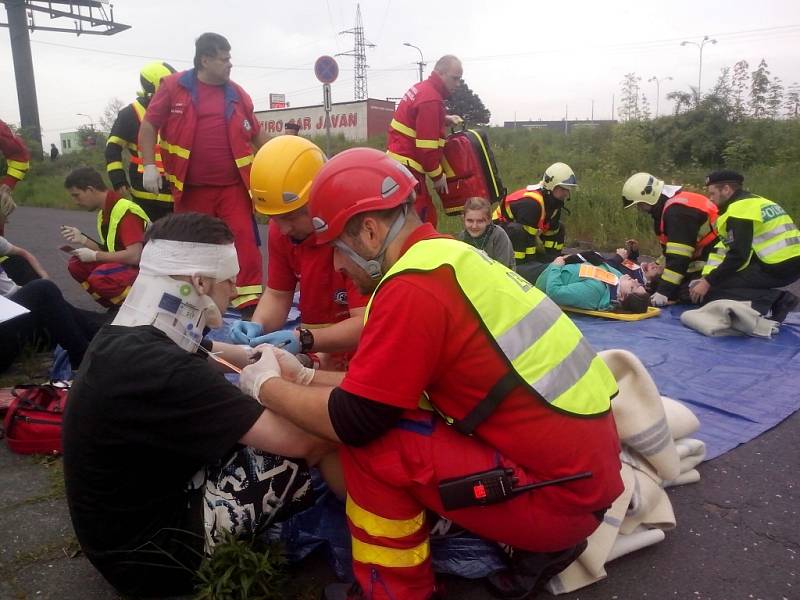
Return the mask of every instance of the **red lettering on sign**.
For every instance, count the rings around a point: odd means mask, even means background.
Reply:
[[[350,127],[356,127],[357,125],[357,113],[352,113],[348,114],[348,119],[347,126]]]
[[[309,117],[303,117],[303,128],[304,130],[311,129],[311,118]]]
[[[267,122],[267,132],[270,133],[274,133],[275,131],[275,120],[271,120]]]

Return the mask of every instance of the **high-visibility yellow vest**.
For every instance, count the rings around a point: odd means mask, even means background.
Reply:
[[[724,259],[732,240],[728,239],[727,222],[730,217],[753,221],[753,238],[751,250],[747,260],[738,270],[747,268],[754,253],[762,263],[773,265],[800,256],[800,232],[791,218],[780,205],[762,197],[753,195],[732,202],[724,213],[719,216],[715,225],[720,241],[715,247],[709,257],[703,270],[703,275],[710,274]]]
[[[550,407],[566,413],[584,417],[605,415],[610,409],[610,399],[618,392],[614,376],[571,320],[549,299],[525,279],[475,248],[455,240],[438,238],[416,242],[384,276],[366,308],[365,323],[372,304],[386,282],[406,272],[428,272],[446,265],[453,269],[459,289],[468,303],[472,306],[491,338],[492,345],[498,350],[509,366],[509,373],[496,383],[487,397],[456,425],[462,431],[469,433],[488,416],[511,390],[523,386],[542,397]],[[498,399],[497,387],[503,389]]]
[[[109,216],[108,231],[107,235],[104,235],[103,228],[103,210],[99,211],[97,217],[97,228],[101,245],[105,246],[108,252],[114,252],[116,245],[116,234],[119,224],[126,213],[130,212],[143,220],[143,230],[151,223],[146,213],[135,203],[122,197],[114,205]]]

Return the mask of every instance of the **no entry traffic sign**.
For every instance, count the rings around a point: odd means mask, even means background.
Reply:
[[[317,78],[320,82],[327,84],[333,83],[337,79],[339,72],[338,64],[332,56],[322,55],[316,61],[314,67],[314,71]]]

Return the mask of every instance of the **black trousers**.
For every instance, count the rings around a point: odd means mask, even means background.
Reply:
[[[745,270],[740,271],[711,287],[704,300],[705,303],[721,299],[727,299],[743,301],[750,301],[753,308],[763,315],[767,315],[775,303],[783,294],[783,290],[775,289],[790,285],[800,278],[800,272],[785,274],[776,274],[765,271],[763,265],[757,262],[752,262]]]
[[[77,370],[90,341],[99,328],[100,324],[93,314],[75,308],[65,300],[59,288],[50,280],[39,279],[26,284],[8,298],[26,308],[31,312],[0,324],[0,373],[8,368],[27,344],[40,349],[51,347],[55,344],[61,345],[67,352],[73,369]]]

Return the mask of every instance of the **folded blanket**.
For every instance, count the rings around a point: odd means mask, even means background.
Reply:
[[[747,335],[757,337],[769,338],[778,332],[779,326],[777,322],[765,318],[752,308],[750,302],[729,300],[715,300],[697,309],[686,311],[680,317],[682,323],[686,326],[708,336],[736,336]]]
[[[665,538],[665,531],[675,527],[676,521],[671,503],[664,489],[668,485],[678,485],[699,480],[699,473],[695,468],[705,455],[705,443],[687,437],[699,428],[699,421],[687,407],[676,401],[659,395],[652,379],[640,361],[631,353],[620,350],[610,350],[599,353],[615,375],[620,392],[612,402],[612,410],[623,446],[621,455],[624,490],[607,511],[601,524],[589,538],[587,548],[582,555],[565,570],[548,582],[547,589],[553,594],[568,593],[607,577],[604,564],[621,556],[659,542]]]

